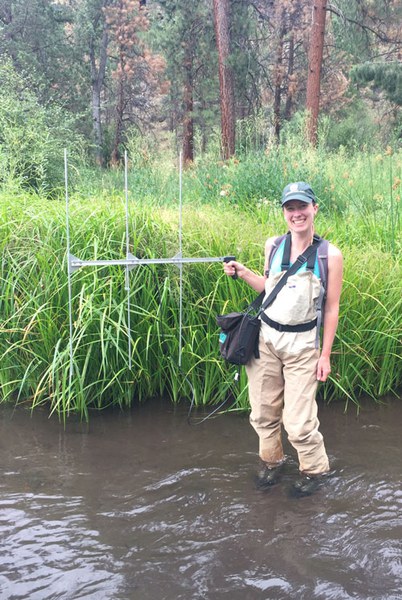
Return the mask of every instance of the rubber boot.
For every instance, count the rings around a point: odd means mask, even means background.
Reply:
[[[256,487],[261,490],[267,489],[278,483],[280,480],[284,464],[284,462],[279,463],[277,466],[269,466],[268,464],[261,461],[261,465],[260,469],[257,474],[255,479]]]
[[[291,493],[293,496],[298,497],[310,496],[316,492],[321,486],[323,482],[325,475],[304,475],[302,474],[300,478],[294,482],[292,486]]]

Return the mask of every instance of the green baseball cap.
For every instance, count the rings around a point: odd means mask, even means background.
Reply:
[[[315,203],[316,201],[314,193],[310,185],[304,182],[294,182],[296,183],[291,183],[286,186],[283,191],[281,201],[282,206],[287,202],[291,200],[299,200],[303,202],[310,203]]]

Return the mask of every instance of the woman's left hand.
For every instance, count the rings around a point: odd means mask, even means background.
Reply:
[[[328,376],[331,372],[330,361],[329,357],[326,357],[321,355],[318,361],[317,368],[317,372],[316,377],[318,381],[324,382],[327,380]]]

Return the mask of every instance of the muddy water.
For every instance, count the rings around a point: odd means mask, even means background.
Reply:
[[[186,407],[175,409],[167,403],[148,403],[124,414],[117,411],[91,415],[89,426],[70,418],[65,428],[45,413],[0,408],[0,598],[39,600],[107,599],[120,600],[258,600],[262,599],[329,600],[402,600],[402,495],[401,482],[402,444],[401,439],[402,401],[393,401],[382,407],[368,406],[358,417],[352,409],[345,415],[342,405],[320,406],[321,422],[334,472],[324,488],[311,498],[292,498],[287,492],[298,471],[293,452],[281,484],[264,493],[253,488],[257,440],[245,416],[225,415],[191,428],[186,422]]]

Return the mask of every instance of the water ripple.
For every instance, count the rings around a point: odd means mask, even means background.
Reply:
[[[100,532],[88,526],[88,515],[77,509],[85,509],[81,498],[64,498],[60,496],[39,496],[16,494],[2,499],[0,514],[0,532],[2,543],[0,550],[0,597],[4,600],[9,598],[15,600],[19,599],[42,600],[58,598],[81,598],[94,599],[105,598],[122,584],[123,578],[118,571],[119,563],[112,557],[111,549],[100,541]]]

